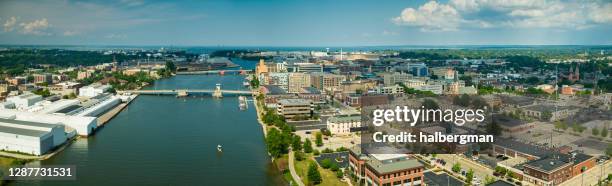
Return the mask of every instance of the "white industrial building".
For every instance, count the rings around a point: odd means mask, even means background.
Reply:
[[[26,109],[34,104],[43,100],[42,96],[33,94],[31,93],[27,93],[21,95],[9,97],[6,100],[6,102],[12,102],[17,109],[21,110]]]
[[[104,85],[97,84],[93,85],[82,87],[79,90],[79,96],[86,97],[94,97],[104,93],[110,89],[112,87],[109,85]]]
[[[0,111],[0,118],[20,120],[21,121],[25,121],[45,123],[56,123],[61,124],[68,128],[76,130],[77,134],[83,136],[87,136],[92,133],[97,126],[97,117],[80,116],[62,115],[56,114],[52,114],[36,113],[14,110],[7,110],[9,109]]]
[[[115,107],[117,105],[121,103],[121,99],[119,97],[115,96],[110,96],[105,99],[98,102],[85,109],[81,112],[77,113],[76,116],[87,116],[96,117]]]
[[[59,100],[46,105],[45,105],[43,109],[38,112],[48,114],[54,113],[66,108],[70,107],[74,105],[78,105],[80,102],[79,100],[75,99],[61,99],[63,100]]]
[[[37,155],[41,155],[64,143],[67,139],[64,126],[59,124],[52,124],[17,120],[11,119],[0,119],[0,149],[7,151],[11,151]]]

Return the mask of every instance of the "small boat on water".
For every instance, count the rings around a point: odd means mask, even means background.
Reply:
[[[222,152],[222,147],[223,146],[219,145],[217,147],[218,152]]]
[[[246,81],[244,81],[243,84],[243,86],[247,87],[250,86],[250,82]]]

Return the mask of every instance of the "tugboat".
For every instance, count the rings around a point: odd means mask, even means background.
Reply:
[[[217,151],[220,152],[222,152],[222,146],[220,145],[217,146]]]

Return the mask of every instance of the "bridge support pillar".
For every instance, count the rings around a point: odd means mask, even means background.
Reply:
[[[219,84],[216,84],[216,88],[213,93],[212,96],[216,98],[220,98],[224,97],[222,95],[221,88],[221,84],[217,83]]]

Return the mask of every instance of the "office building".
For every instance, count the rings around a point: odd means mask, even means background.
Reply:
[[[278,101],[277,106],[277,110],[278,114],[282,116],[286,119],[293,119],[297,116],[301,117],[310,118],[313,116],[314,107],[314,103],[310,100],[302,99],[282,99]]]
[[[304,87],[310,87],[311,85],[311,79],[309,74],[303,73],[290,73],[288,77],[288,92],[291,93],[299,93],[302,89]]]
[[[361,127],[361,116],[358,115],[354,116],[341,115],[339,116],[335,116],[328,118],[327,123],[326,121],[327,127],[327,128],[332,134],[337,135],[345,135],[350,134],[351,130],[351,128],[356,128]]]
[[[349,149],[349,170],[358,178],[358,184],[363,184],[367,186],[392,186],[399,185],[416,186],[423,185],[423,179],[424,177],[423,172],[425,168],[418,160],[410,158],[407,154],[363,154],[359,146],[353,148]]]

